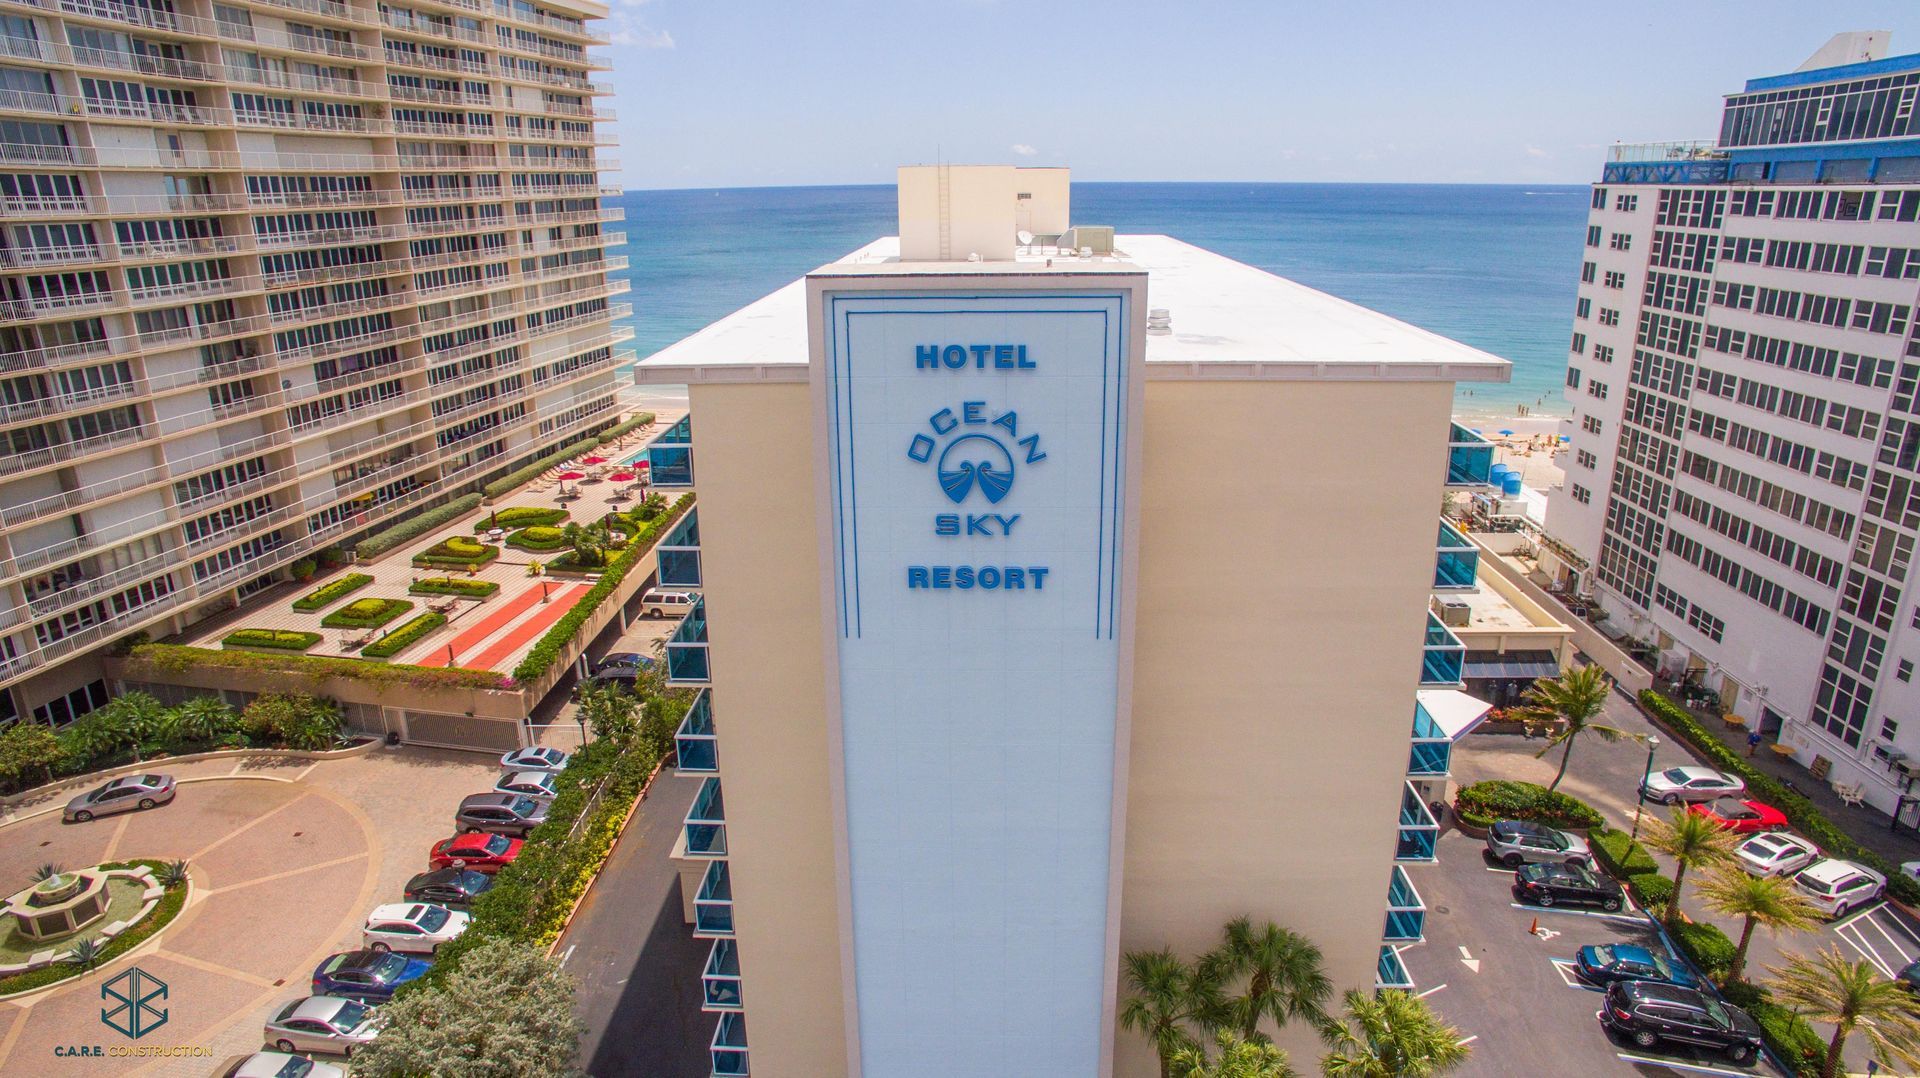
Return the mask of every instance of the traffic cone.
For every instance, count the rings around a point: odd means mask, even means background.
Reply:
[[[1537,916],[1533,918],[1528,934],[1537,936],[1539,931],[1539,924]]]

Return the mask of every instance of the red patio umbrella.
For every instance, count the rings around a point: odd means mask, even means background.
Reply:
[[[609,478],[615,482],[627,482],[633,480],[635,477],[633,473],[625,471],[612,473]]]
[[[585,474],[577,471],[569,471],[561,474],[558,478],[562,481],[577,481],[585,478]]]
[[[591,456],[583,458],[579,463],[589,466],[599,465],[607,463],[607,458],[599,456]]]

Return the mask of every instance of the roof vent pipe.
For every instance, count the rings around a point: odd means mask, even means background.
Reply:
[[[1150,335],[1167,335],[1171,333],[1171,324],[1170,311],[1165,308],[1151,308],[1147,314],[1146,332]]]

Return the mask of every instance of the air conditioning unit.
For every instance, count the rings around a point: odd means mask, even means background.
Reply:
[[[1436,597],[1431,601],[1434,612],[1446,626],[1457,628],[1466,627],[1471,622],[1471,605],[1461,598]]]

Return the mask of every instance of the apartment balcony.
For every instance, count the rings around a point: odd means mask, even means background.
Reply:
[[[60,114],[63,110],[60,100],[56,95],[49,93],[6,89],[0,91],[0,113],[21,113]]]
[[[702,977],[703,995],[702,1010],[710,1012],[732,1012],[743,1010],[740,967],[735,941],[728,939],[716,939],[712,945]]]
[[[93,410],[116,401],[144,395],[148,390],[142,381],[131,381],[93,388],[79,393],[49,396],[11,405],[0,406],[0,426],[9,426],[38,420],[72,411]]]
[[[225,40],[246,42],[277,50],[320,55],[359,61],[377,61],[381,55],[379,50],[349,41],[342,41],[314,34],[285,33],[217,20],[213,22],[213,35]]]
[[[1422,702],[1417,701],[1412,733],[1412,742],[1407,773],[1409,777],[1418,778],[1444,777],[1449,774],[1452,739],[1444,733]]]
[[[366,26],[378,25],[379,18],[373,11],[350,7],[335,0],[253,0],[256,2],[287,11]]]
[[[1447,487],[1480,487],[1489,484],[1494,454],[1494,445],[1476,432],[1457,423],[1450,424],[1446,477]]]
[[[717,736],[713,720],[710,690],[703,689],[698,692],[676,731],[676,773],[683,775],[710,775],[718,772]]]
[[[708,777],[703,782],[684,820],[684,827],[686,854],[692,857],[725,857],[727,850],[724,804],[721,783],[719,777]]]
[[[1395,860],[1401,862],[1431,862],[1436,860],[1438,825],[1427,806],[1410,781],[1403,786]]]
[[[454,72],[489,77],[495,76],[494,66],[482,61],[446,58],[401,50],[385,50],[384,62],[392,66]]]
[[[264,273],[260,276],[267,287],[277,289],[292,286],[321,283],[333,283],[377,277],[396,276],[411,272],[412,267],[406,259],[389,259],[384,261],[362,262],[339,265],[325,265],[302,267],[289,270]]]
[[[1424,687],[1460,687],[1464,670],[1466,648],[1456,635],[1429,609],[1424,641],[1420,684]]]
[[[667,675],[669,684],[684,686],[704,686],[711,683],[708,645],[707,624],[704,613],[704,600],[700,600],[681,622],[666,644]]]
[[[1470,589],[1477,585],[1478,548],[1445,518],[1439,521],[1435,571],[1433,587],[1437,590]]]
[[[658,565],[658,584],[664,587],[681,587],[699,589],[702,585],[697,509],[690,512],[669,531],[656,548]]]
[[[694,477],[691,438],[691,414],[689,413],[652,440],[646,449],[651,485],[662,488],[680,488],[692,486]]]
[[[248,110],[236,112],[233,117],[235,125],[244,128],[262,128],[301,132],[307,134],[384,135],[394,133],[399,125],[388,120],[364,117],[318,115],[299,112],[265,112]]]
[[[458,91],[432,90],[424,88],[399,85],[389,85],[388,95],[392,100],[453,105],[463,108],[496,109],[502,108],[490,94],[470,93]]]
[[[1399,955],[1398,950],[1391,946],[1383,945],[1380,952],[1376,975],[1376,990],[1387,989],[1409,990],[1414,987],[1414,983]]]
[[[221,68],[219,77],[229,82],[312,93],[377,100],[389,96],[381,85],[356,80],[234,65]]]
[[[493,39],[485,31],[465,28],[450,23],[421,19],[394,11],[386,11],[382,22],[383,29],[426,37],[484,45],[492,45]]]
[[[491,16],[497,21],[505,21],[536,27],[548,32],[578,38],[589,44],[607,44],[611,42],[611,33],[578,23],[555,18],[542,14],[523,11],[514,7],[496,3]]]
[[[0,455],[0,476],[16,475],[77,460],[100,453],[139,443],[148,437],[149,433],[143,425],[123,430],[59,444],[42,449]]]
[[[712,1078],[749,1078],[750,1074],[744,1014],[723,1012],[718,1020],[710,1046]]]
[[[0,266],[8,269],[31,270],[43,267],[64,266],[117,261],[111,250],[95,243],[0,249]]]
[[[734,927],[728,861],[722,859],[711,862],[696,893],[695,902],[695,926],[693,934],[696,938],[729,939],[734,938]]]
[[[1426,911],[1423,900],[1400,865],[1395,864],[1392,869],[1383,939],[1389,942],[1416,942],[1424,939],[1424,915]]]

